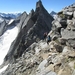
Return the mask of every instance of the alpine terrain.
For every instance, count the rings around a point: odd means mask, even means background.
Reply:
[[[36,7],[34,11],[33,8],[29,14],[28,14],[25,12],[24,12],[19,16],[13,20],[11,20],[8,22],[7,23],[5,19],[4,21],[0,23],[0,75],[75,75],[75,4],[70,5],[64,8],[56,14],[56,18],[54,19],[47,11],[44,7],[41,0],[40,0],[36,3]],[[43,34],[46,33],[46,35]]]

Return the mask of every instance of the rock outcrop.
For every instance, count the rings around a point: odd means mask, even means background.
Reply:
[[[75,29],[74,31],[75,27],[74,16],[75,9],[74,11],[75,7],[74,4],[68,7],[65,7],[62,11],[58,12],[57,16],[58,14],[58,17],[51,23],[53,24],[52,31],[51,30],[50,34],[53,40],[55,37],[56,37],[63,38],[61,39],[66,39],[68,45],[71,45],[73,48],[75,41],[74,43],[75,39],[74,41],[75,37]],[[55,35],[56,35],[56,36],[55,36]]]
[[[0,24],[0,36],[3,34],[6,29],[6,26],[7,24],[5,20]]]

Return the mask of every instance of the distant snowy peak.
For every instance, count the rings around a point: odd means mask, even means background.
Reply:
[[[55,19],[57,17],[57,13],[55,11],[51,11],[50,15]]]
[[[7,23],[9,20],[14,19],[21,15],[21,13],[0,13],[0,23],[4,21],[5,19]]]
[[[50,15],[51,14],[52,15],[56,15],[57,13],[55,11],[51,11]]]
[[[7,18],[8,17],[15,18],[21,15],[21,13],[0,13],[1,18],[2,17],[6,17]]]

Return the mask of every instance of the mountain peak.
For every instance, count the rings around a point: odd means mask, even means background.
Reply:
[[[38,8],[42,6],[42,1],[40,0],[36,3],[36,8]]]

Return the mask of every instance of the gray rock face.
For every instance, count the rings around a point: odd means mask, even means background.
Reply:
[[[67,15],[71,15],[70,16],[74,13],[72,12],[64,11],[63,14]]]
[[[75,14],[74,8],[75,10],[75,6],[71,5],[67,7],[66,7],[61,11],[58,13],[57,12],[58,17],[52,22],[53,26],[52,24],[52,29],[50,33],[50,35],[53,41],[54,40],[55,42],[56,39],[61,38],[66,40],[68,42],[63,43],[65,42],[61,41],[61,44],[66,44],[66,45],[74,47],[75,45],[74,46],[75,40],[75,20],[74,22],[75,18],[74,14],[75,16],[74,12]]]
[[[54,45],[54,47],[55,47],[57,52],[61,53],[63,50],[63,48],[62,47],[58,45]]]
[[[6,21],[3,21],[0,25],[0,36],[3,34],[6,28],[6,24],[7,26]]]
[[[74,10],[73,16],[75,19],[75,12]]]
[[[51,71],[52,72],[50,72],[45,75],[58,75],[56,73]]]
[[[12,24],[16,25],[20,30],[19,29],[19,33],[17,37],[14,42],[13,42],[7,55],[5,59],[5,61],[10,60],[12,58],[13,59],[14,58],[15,59],[21,56],[22,54],[25,50],[27,48],[33,43],[38,41],[44,38],[43,37],[44,32],[49,32],[51,30],[52,24],[51,23],[53,20],[52,16],[50,16],[50,15],[43,6],[41,1],[38,1],[36,5],[36,10],[34,11],[33,9],[29,15],[28,15],[24,12],[21,16],[16,19]],[[14,60],[9,61],[11,62]],[[7,59],[8,58],[10,59]]]
[[[24,11],[24,13],[11,23],[7,28],[11,28],[9,27],[14,26],[12,27],[17,26],[19,29],[19,33],[17,37],[12,43],[9,50],[7,56],[6,54],[5,60],[6,62],[9,58],[9,61],[11,59],[10,56],[11,58],[14,53],[16,54],[14,50],[15,49],[17,49],[17,47],[19,44],[20,40],[22,37],[22,30],[21,32],[23,23],[27,17],[27,15]],[[17,40],[18,38],[18,42]],[[12,59],[12,61],[13,61],[13,60]]]
[[[67,39],[75,39],[75,31],[65,29],[61,29],[61,32],[62,38]]]

